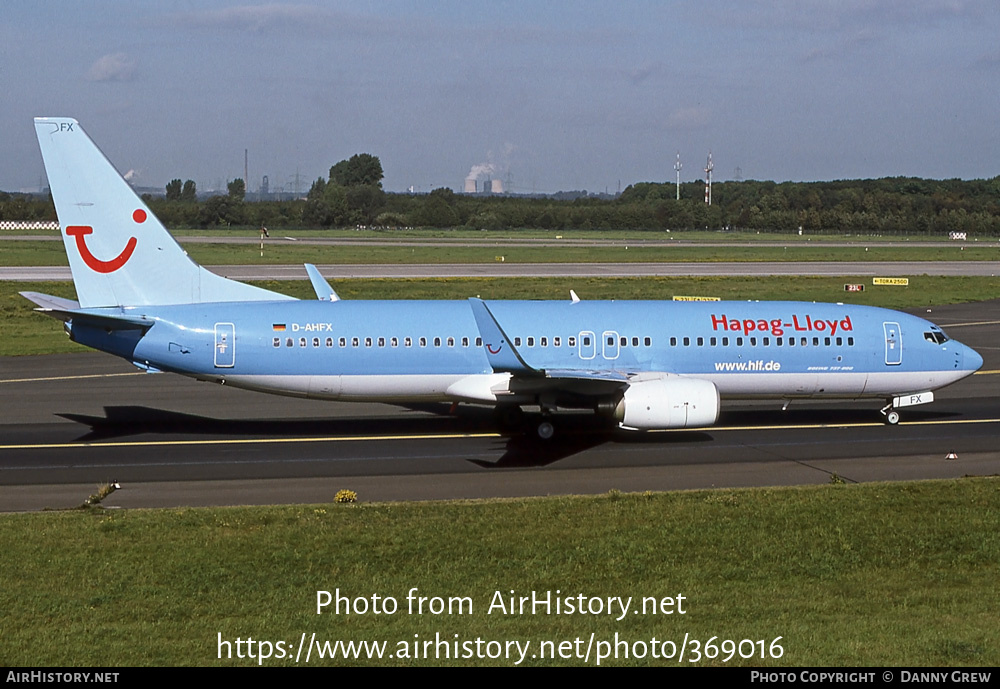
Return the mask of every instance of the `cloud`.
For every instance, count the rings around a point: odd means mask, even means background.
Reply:
[[[662,63],[655,61],[648,61],[630,68],[625,71],[632,84],[638,84],[643,82],[655,75],[662,73],[663,69]]]
[[[667,124],[670,128],[685,129],[694,129],[707,126],[710,114],[707,108],[696,106],[695,107],[681,108],[676,110],[669,116]]]
[[[297,4],[291,5],[268,4],[259,5],[231,7],[218,10],[196,11],[179,15],[176,18],[182,23],[203,27],[232,29],[256,32],[277,28],[314,28],[317,22],[324,23],[331,21],[332,15],[327,10],[314,6]]]
[[[130,81],[134,76],[136,69],[136,61],[124,53],[114,53],[103,56],[93,63],[87,73],[87,79],[96,82]]]
[[[976,61],[976,65],[981,68],[994,69],[1000,66],[1000,51],[995,51],[990,53],[984,54]]]

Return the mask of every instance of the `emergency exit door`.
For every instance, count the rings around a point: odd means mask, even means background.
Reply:
[[[215,341],[214,364],[216,368],[222,368],[233,367],[235,362],[235,329],[233,323],[217,323],[215,326]]]

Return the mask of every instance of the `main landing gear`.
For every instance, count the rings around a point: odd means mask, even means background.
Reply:
[[[538,437],[543,440],[548,440],[552,438],[555,432],[554,426],[552,422],[546,419],[543,419],[536,428],[536,432]]]
[[[494,416],[501,429],[509,432],[526,431],[525,424],[525,415],[520,405],[510,404],[497,405],[494,411]],[[555,426],[551,419],[551,414],[543,407],[541,419],[534,428],[534,435],[541,440],[550,440],[555,434]]]

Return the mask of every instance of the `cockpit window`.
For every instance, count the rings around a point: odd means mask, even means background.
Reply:
[[[949,338],[947,336],[944,332],[939,330],[924,332],[924,338],[929,341],[938,344],[942,344],[948,341]]]

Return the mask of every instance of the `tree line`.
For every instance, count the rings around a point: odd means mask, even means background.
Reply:
[[[317,179],[304,198],[284,201],[245,202],[245,186],[241,178],[229,183],[229,194],[198,200],[194,182],[175,179],[168,184],[166,197],[146,199],[153,211],[170,227],[276,226],[324,228],[357,226],[458,228],[496,230],[531,228],[572,231],[577,229],[628,230],[743,230],[773,232],[912,234],[946,234],[950,232],[1000,236],[1000,177],[984,180],[933,180],[907,177],[819,182],[730,181],[713,184],[713,204],[705,205],[703,182],[682,183],[679,201],[674,183],[640,183],[629,186],[616,198],[606,199],[578,191],[571,200],[550,197],[467,195],[443,187],[426,194],[386,193],[382,188],[383,171],[377,156],[362,153],[331,167],[328,177]],[[50,199],[0,193],[0,219],[22,220],[55,219]]]

